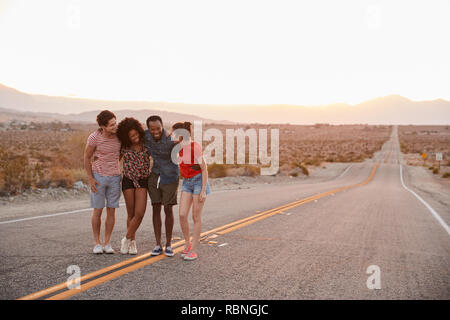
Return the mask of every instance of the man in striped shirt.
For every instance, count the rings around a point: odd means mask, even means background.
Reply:
[[[93,252],[97,254],[104,253],[114,253],[110,243],[111,236],[115,222],[115,209],[119,207],[119,201],[121,193],[120,182],[121,184],[121,175],[119,167],[120,150],[121,145],[116,135],[117,128],[116,117],[112,112],[104,109],[97,117],[97,122],[100,128],[91,134],[88,138],[84,156],[84,163],[85,169],[89,178],[91,190],[91,206],[93,209],[93,214],[91,220],[95,244]],[[107,207],[107,216],[105,222],[104,246],[101,245],[100,236],[102,211],[105,206]],[[90,162],[93,157],[93,163]]]

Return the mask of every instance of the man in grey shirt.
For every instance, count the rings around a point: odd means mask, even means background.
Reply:
[[[145,132],[145,145],[153,160],[153,166],[148,181],[148,192],[151,199],[153,214],[153,224],[156,242],[156,246],[151,253],[151,255],[160,255],[163,251],[161,241],[161,231],[162,227],[161,212],[161,207],[164,206],[164,211],[166,216],[165,221],[166,240],[165,255],[170,257],[174,255],[171,245],[172,235],[174,223],[173,210],[173,206],[177,204],[177,193],[179,182],[179,170],[178,165],[172,162],[171,156],[171,152],[177,142],[172,141],[168,133],[163,127],[162,119],[159,116],[155,115],[149,117],[146,122],[148,128]]]

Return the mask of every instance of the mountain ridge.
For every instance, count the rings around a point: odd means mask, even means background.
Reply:
[[[397,94],[388,95],[367,100],[357,104],[337,103],[313,106],[289,104],[237,104],[233,105],[219,104],[192,104],[172,102],[138,101],[120,101],[58,96],[50,96],[25,93],[10,87],[0,84],[0,108],[7,109],[9,113],[18,112],[32,113],[36,117],[42,116],[69,121],[94,121],[96,112],[106,108],[118,114],[118,119],[122,116],[135,116],[141,121],[147,116],[154,113],[164,115],[170,122],[186,120],[188,121],[199,120],[212,123],[277,123],[310,124],[319,123],[342,124],[362,123],[373,124],[437,124],[448,125],[450,121],[450,102],[441,98],[427,101],[414,101]],[[3,113],[0,119],[6,118]],[[81,111],[77,113],[72,110]]]

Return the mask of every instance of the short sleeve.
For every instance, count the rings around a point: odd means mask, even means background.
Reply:
[[[87,145],[93,147],[97,147],[97,139],[95,131],[94,133],[93,133],[89,136],[87,141]]]

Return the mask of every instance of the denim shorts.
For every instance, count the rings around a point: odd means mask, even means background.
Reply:
[[[93,175],[94,179],[101,185],[96,185],[97,189],[97,193],[90,191],[91,203],[91,208],[96,208],[98,209],[106,207],[111,208],[119,208],[119,202],[121,194],[121,175],[113,176],[102,176],[94,172]]]
[[[201,173],[191,178],[185,178],[184,177],[181,191],[188,192],[195,195],[200,194],[202,187],[202,175]],[[209,181],[206,186],[206,195],[210,194],[210,190]]]

